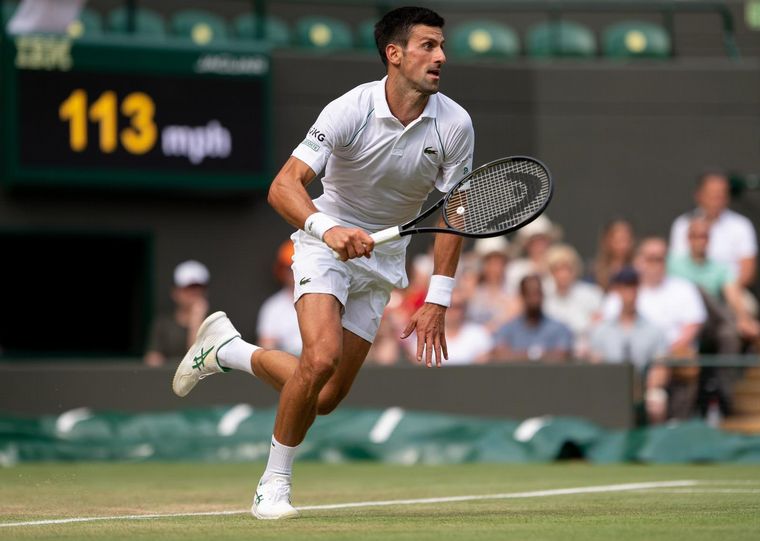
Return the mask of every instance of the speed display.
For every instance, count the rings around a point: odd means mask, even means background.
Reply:
[[[2,55],[2,164],[6,181],[12,184],[66,184],[152,188],[229,189],[255,189],[267,186],[270,180],[269,113],[269,58],[265,51],[246,49],[216,51],[200,50],[194,46],[170,43],[152,47],[125,42],[70,42],[62,37],[26,36],[6,41]]]

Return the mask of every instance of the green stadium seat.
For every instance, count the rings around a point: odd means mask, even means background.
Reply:
[[[135,14],[135,34],[143,38],[148,37],[154,39],[161,39],[165,37],[166,33],[165,21],[161,15],[154,11],[147,8],[137,8]],[[128,20],[126,8],[121,7],[115,9],[108,14],[106,25],[107,30],[114,33],[128,33],[127,24]]]
[[[279,47],[285,47],[290,45],[292,41],[291,32],[286,22],[280,18],[275,16],[269,15],[264,20],[264,40],[274,46]],[[256,17],[252,14],[245,14],[235,18],[232,25],[236,38],[244,40],[255,40],[255,31]]]
[[[324,16],[306,16],[297,20],[295,26],[296,44],[300,46],[316,50],[334,50],[349,49],[353,47],[353,38],[351,30],[347,24],[340,20]]]
[[[587,27],[576,22],[562,21],[540,23],[528,29],[525,42],[526,53],[532,57],[592,57],[596,55],[596,40],[592,31]]]
[[[226,21],[221,17],[214,13],[203,10],[191,9],[179,11],[172,16],[170,20],[170,31],[174,36],[191,39],[193,43],[201,46],[215,43],[226,42],[229,34]]]
[[[377,51],[377,47],[374,34],[375,20],[371,19],[372,20],[365,20],[358,25],[356,32],[357,42],[357,46],[361,49],[372,51]]]
[[[519,55],[520,47],[518,35],[512,28],[502,23],[485,20],[474,20],[459,25],[452,29],[448,43],[448,49],[454,57],[498,57],[509,58]]]
[[[76,39],[84,37],[100,36],[103,31],[103,22],[100,14],[87,8],[81,10],[77,19],[72,22],[67,29],[67,33],[71,38]]]
[[[671,42],[670,37],[664,28],[656,24],[640,21],[626,21],[611,25],[604,30],[602,39],[604,56],[620,58],[665,58],[671,56]]]

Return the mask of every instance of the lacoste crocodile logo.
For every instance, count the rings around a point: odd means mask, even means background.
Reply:
[[[311,281],[311,278],[303,278],[299,281],[299,285],[303,286]]]
[[[433,147],[429,146],[424,149],[424,153],[426,154],[437,155],[437,149],[436,151]]]

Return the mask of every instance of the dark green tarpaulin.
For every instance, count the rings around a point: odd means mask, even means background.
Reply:
[[[667,463],[690,462],[760,462],[760,437],[721,432],[697,420],[626,431],[609,431],[582,419],[563,417],[541,417],[521,421],[503,420],[406,411],[394,408],[388,410],[341,409],[326,417],[319,417],[300,450],[300,459],[334,462],[353,460],[368,460],[407,464],[430,464],[476,462],[546,462],[567,458],[580,458],[597,463],[624,462]],[[46,460],[171,460],[238,461],[264,460],[267,456],[275,413],[274,409],[254,409],[246,405],[169,412],[130,414],[114,412],[94,412],[84,409],[31,419],[0,414],[0,464]]]

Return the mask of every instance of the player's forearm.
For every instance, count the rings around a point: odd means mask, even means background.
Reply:
[[[450,234],[436,234],[434,245],[434,252],[433,256],[434,262],[434,267],[433,274],[453,277],[456,272],[462,245],[462,237]]]
[[[269,189],[268,196],[268,202],[272,208],[294,227],[302,229],[308,216],[318,211],[314,205],[305,187],[315,176],[309,167],[295,158],[291,157],[276,176]]]

